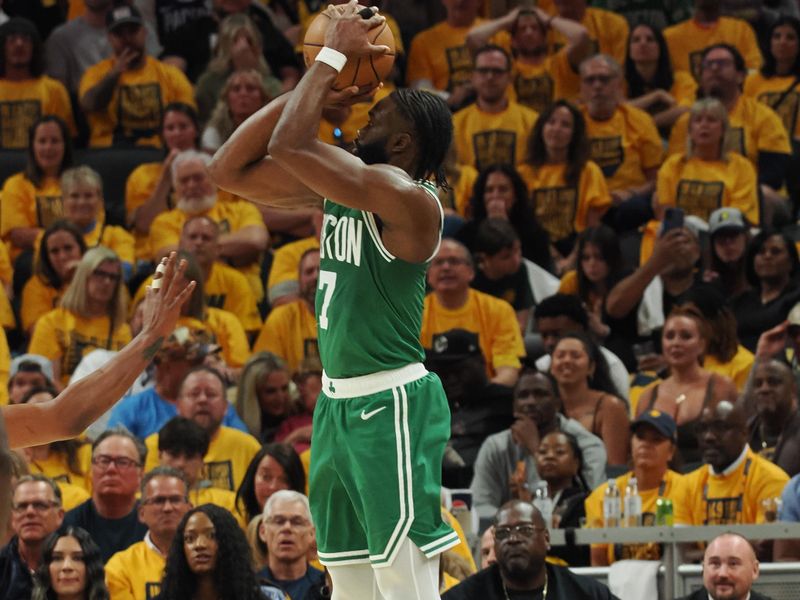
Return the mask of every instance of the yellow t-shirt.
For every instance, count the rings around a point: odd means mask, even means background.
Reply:
[[[9,177],[5,182],[2,189],[2,201],[0,205],[0,233],[5,241],[9,241],[9,232],[16,228],[39,228],[44,229],[63,216],[62,197],[59,180],[48,178],[43,180],[41,186],[37,187],[22,173],[17,173]],[[10,245],[10,254],[12,261],[16,259],[22,249]]]
[[[497,367],[508,367],[519,368],[521,364],[520,359],[526,355],[518,322],[513,308],[508,302],[470,288],[467,300],[463,307],[454,310],[448,309],[441,305],[433,292],[425,297],[420,342],[425,349],[431,348],[433,336],[457,328],[466,330],[478,334],[480,347],[485,360],[488,374],[492,378]]]
[[[110,101],[104,109],[86,113],[91,132],[89,147],[106,147],[116,144],[115,139],[128,141],[135,140],[136,145],[162,147],[159,131],[164,108],[170,102],[182,102],[195,106],[192,84],[179,69],[146,55],[143,65],[136,70],[123,72],[119,78]],[[112,69],[114,62],[113,57],[99,62],[86,69],[79,84],[79,98],[83,97],[86,92],[100,82]]]
[[[253,352],[267,351],[276,354],[285,360],[290,371],[296,372],[304,358],[319,356],[317,341],[317,326],[315,317],[304,300],[298,299],[289,303],[278,306],[269,313],[254,344]]]
[[[573,270],[569,270],[561,277],[558,294],[577,295],[578,293],[578,282],[577,271]]]
[[[68,384],[71,375],[83,357],[94,349],[104,349],[118,351],[131,340],[131,332],[127,323],[120,324],[112,333],[110,329],[110,320],[107,316],[87,318],[80,316],[64,308],[56,308],[40,318],[35,326],[28,351],[33,354],[38,354],[60,363],[61,373],[61,381],[64,385]]]
[[[56,115],[66,123],[73,137],[77,133],[68,92],[62,83],[46,75],[37,78],[20,81],[12,81],[8,79],[0,79],[0,149],[24,149],[28,147],[29,129],[38,118],[45,115]]]
[[[611,198],[600,168],[593,161],[588,161],[582,171],[577,187],[567,185],[564,178],[565,164],[546,164],[535,168],[528,164],[519,165],[518,170],[528,188],[537,220],[548,233],[553,242],[567,238],[574,233],[583,231],[587,226],[587,216],[590,209],[606,210],[611,204]]]
[[[765,77],[758,71],[749,75],[745,81],[744,88],[744,94],[765,104],[774,110],[782,120],[787,133],[792,138],[800,141],[800,84],[793,75],[780,77]],[[796,83],[791,92],[785,93],[792,83]],[[780,104],[776,106],[777,100],[781,100]]]
[[[220,346],[223,359],[229,367],[242,367],[250,356],[249,345],[246,334],[239,319],[233,314],[225,310],[207,307],[204,321],[187,316],[183,316],[178,319],[177,326],[184,326],[194,329],[203,329],[212,333],[216,341]]]
[[[451,512],[442,507],[441,513],[444,521],[451,526],[458,536],[460,543],[449,550],[463,558],[470,567],[472,574],[476,572],[477,568],[468,543],[460,523]]]
[[[30,472],[34,474],[42,474],[56,481],[72,484],[91,494],[92,489],[91,480],[91,460],[92,452],[90,443],[86,440],[77,451],[78,474],[69,468],[66,455],[59,452],[55,452],[51,450],[47,458],[42,460],[32,460],[28,463]]]
[[[626,104],[621,104],[608,121],[596,121],[590,117],[585,107],[582,109],[591,146],[591,159],[601,168],[609,190],[614,191],[642,185],[646,182],[645,170],[657,167],[661,164],[663,153],[662,141],[652,117],[646,112]]]
[[[262,323],[254,295],[246,277],[240,272],[224,263],[217,261],[212,265],[208,279],[204,283],[204,293],[207,306],[223,310],[237,317],[245,331],[258,331],[261,327]],[[152,275],[139,286],[131,305],[136,306],[144,299],[147,287],[152,283]]]
[[[470,81],[473,67],[472,55],[466,44],[466,36],[471,28],[481,23],[483,19],[476,19],[470,26],[456,28],[443,21],[418,33],[412,40],[408,57],[406,80],[410,86],[421,80],[429,80],[435,89],[451,91],[457,86]]]
[[[110,225],[100,222],[96,222],[92,230],[84,234],[84,239],[88,248],[92,248],[101,245],[106,247],[114,251],[122,262],[133,265],[135,260],[134,251],[134,238],[128,231],[119,226]]]
[[[456,166],[459,171],[458,179],[448,176],[448,182],[452,187],[452,189],[437,188],[441,205],[446,208],[453,208],[461,216],[467,219],[471,218],[472,209],[470,203],[473,192],[474,185],[478,177],[478,172],[473,166],[460,164]]]
[[[745,157],[733,152],[729,152],[726,160],[714,161],[705,161],[696,157],[686,158],[685,153],[669,156],[659,170],[657,180],[658,203],[665,206],[677,206],[683,209],[687,215],[693,215],[707,221],[714,210],[723,207],[734,207],[740,210],[753,224],[758,225],[760,221],[756,173],[751,163]]]
[[[748,158],[754,167],[758,168],[758,157],[760,152],[766,152],[790,154],[791,150],[789,140],[780,118],[772,109],[755,99],[745,96],[740,96],[735,106],[729,113],[729,136],[731,140],[731,149]],[[686,152],[688,132],[689,114],[685,113],[676,122],[672,129],[669,140],[669,154],[677,154]]]
[[[737,48],[742,55],[749,70],[756,70],[761,67],[762,57],[754,31],[747,21],[723,16],[715,23],[708,25],[698,23],[692,18],[667,28],[663,32],[668,48],[673,71],[688,71],[698,81],[703,50],[709,46],[719,43],[727,43]]]
[[[154,192],[163,168],[163,163],[159,162],[141,164],[133,170],[126,181],[125,199],[126,215],[129,222],[135,211],[147,201]],[[133,229],[133,233],[135,241],[135,256],[137,260],[150,260],[152,256],[152,251],[149,247],[149,237]],[[172,208],[173,204],[171,194],[168,198],[168,207]]]
[[[684,71],[675,71],[673,74],[673,85],[668,91],[675,100],[678,106],[690,107],[697,99],[697,91],[698,87],[697,83],[689,73]],[[629,97],[629,91],[627,86],[627,82],[623,82],[625,96]],[[654,91],[655,87],[646,91]]]
[[[315,235],[283,245],[274,251],[273,261],[270,270],[267,283],[268,296],[271,303],[275,298],[290,293],[298,293],[298,274],[300,261],[305,252],[313,248],[319,248],[319,240]]]
[[[0,327],[7,329],[14,329],[16,326],[16,320],[4,286],[0,284]]]
[[[515,60],[513,64],[512,79],[509,97],[521,104],[541,113],[554,101],[558,99],[575,99],[579,95],[580,81],[579,77],[570,64],[565,48],[555,54],[547,57],[540,65],[534,65]]]
[[[66,285],[60,289],[56,289],[50,286],[38,276],[34,275],[28,280],[23,288],[20,314],[23,330],[28,331],[34,326],[38,319],[58,306],[62,296],[66,290]]]
[[[587,30],[589,37],[592,42],[594,53],[601,53],[611,55],[620,65],[624,65],[627,50],[626,46],[629,32],[629,27],[625,18],[610,11],[587,6],[581,23]],[[548,32],[548,42],[555,51],[566,45],[567,41],[563,35],[551,28]]]
[[[247,521],[235,506],[236,492],[212,487],[205,487],[191,490],[189,494],[189,500],[194,507],[204,504],[213,504],[229,511],[239,524],[244,532],[247,528]]]
[[[459,163],[474,166],[479,171],[489,165],[501,163],[513,166],[523,161],[526,154],[528,138],[538,117],[538,112],[510,100],[506,109],[498,113],[489,113],[481,111],[475,103],[455,113],[453,117],[454,139]]]
[[[671,470],[667,470],[660,486],[649,490],[639,490],[639,494],[642,500],[642,526],[652,526],[656,525],[655,516],[657,498],[667,498],[672,500],[674,509],[685,500],[685,477]],[[661,560],[661,550],[658,543],[617,545],[605,544],[592,544],[593,548],[600,547],[606,550],[609,564],[621,559],[650,560]],[[608,484],[604,482],[590,494],[584,502],[587,524],[591,527],[599,528],[603,527],[603,500]],[[632,471],[619,476],[615,480],[622,497],[629,480],[634,475]]]
[[[143,540],[132,545],[125,550],[115,553],[108,561],[105,566],[105,580],[112,600],[150,600],[156,597],[160,591],[163,574],[166,564],[165,558],[148,540]]]
[[[81,487],[61,481],[56,482],[60,489],[62,494],[62,509],[66,512],[78,506],[91,498],[91,494]]]
[[[740,344],[736,353],[732,359],[726,363],[720,363],[716,357],[706,354],[703,365],[704,369],[724,376],[730,378],[736,385],[739,392],[743,392],[745,388],[750,372],[754,364],[754,354]]]
[[[747,447],[744,458],[729,474],[713,475],[708,465],[703,465],[685,476],[687,502],[675,505],[675,524],[692,525],[751,524],[765,523],[763,500],[780,496],[789,477],[780,467],[757,455]]]
[[[212,486],[220,489],[233,491],[237,490],[253,457],[257,454],[261,447],[260,443],[251,435],[238,430],[221,425],[212,437],[208,451],[204,458],[204,468],[203,479],[208,480]],[[144,440],[148,451],[145,467],[146,472],[159,465],[158,452],[158,433],[153,433]]]

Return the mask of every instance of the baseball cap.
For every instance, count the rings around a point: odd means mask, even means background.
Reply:
[[[747,227],[742,213],[739,209],[730,207],[716,209],[710,216],[709,221],[709,230],[712,235],[721,230],[732,230],[745,231]]]
[[[191,362],[201,363],[205,357],[221,350],[212,333],[202,329],[179,326],[170,335],[156,353],[155,358],[156,363],[166,360],[178,360],[182,359]]]
[[[20,368],[24,363],[25,367],[23,370],[29,372],[39,370],[48,380],[53,381],[53,374],[51,361],[47,358],[43,356],[35,354],[23,354],[13,359],[10,366],[10,371],[9,378],[13,378],[20,370]],[[38,366],[38,370],[33,366]]]
[[[475,356],[481,356],[481,351],[478,339],[478,334],[461,329],[453,329],[442,333],[434,335],[432,341],[431,349],[426,352],[426,356],[427,360],[439,362],[455,362]]]
[[[139,25],[143,25],[143,20],[140,12],[133,6],[123,5],[114,8],[107,13],[106,20],[107,30],[112,31],[119,26],[127,23],[131,23]]]
[[[630,424],[630,429],[635,432],[637,427],[643,424],[648,424],[654,428],[665,437],[675,442],[677,438],[677,427],[673,418],[668,414],[655,409],[651,409],[643,413],[635,420]]]

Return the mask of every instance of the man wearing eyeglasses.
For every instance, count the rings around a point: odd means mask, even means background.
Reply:
[[[77,526],[86,530],[98,545],[104,562],[108,561],[111,556],[142,540],[147,532],[147,527],[138,519],[138,505],[136,495],[141,483],[142,469],[147,452],[143,443],[124,428],[111,428],[102,433],[93,444],[91,476],[92,484],[92,497],[84,503],[69,511],[64,519],[65,525]]]
[[[479,170],[494,164],[515,165],[524,160],[529,135],[538,117],[537,112],[511,99],[508,92],[511,81],[511,59],[503,48],[493,45],[486,45],[475,52],[471,81],[477,95],[475,103],[456,112],[453,118],[454,139],[459,163],[472,166]]]
[[[549,534],[539,511],[530,503],[519,500],[511,500],[499,509],[494,527],[494,549],[497,562],[469,577],[443,595],[441,600],[515,600],[519,599],[534,600],[615,600],[608,588],[591,578],[574,574],[567,568],[545,563],[545,558],[549,549]]]
[[[149,600],[158,594],[167,556],[179,524],[183,516],[191,507],[188,496],[188,484],[183,474],[175,468],[162,466],[149,471],[141,481],[141,498],[138,508],[138,518],[148,529],[143,540],[112,556],[105,567],[106,582],[113,599],[123,598],[131,600]]]
[[[7,600],[30,600],[33,586],[31,573],[40,565],[41,553],[45,539],[61,526],[64,516],[60,489],[52,480],[42,475],[27,475],[20,478],[13,491],[12,502],[12,528],[15,534],[8,544],[0,550],[0,598]]]
[[[304,494],[290,490],[282,490],[271,495],[265,505],[258,531],[259,537],[267,546],[267,566],[259,572],[260,576],[276,584],[292,599],[302,600],[308,597],[325,583],[323,572],[308,564],[308,557],[314,543],[315,531],[312,521],[308,500]]]

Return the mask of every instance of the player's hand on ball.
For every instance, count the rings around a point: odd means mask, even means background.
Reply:
[[[326,107],[339,107],[350,106],[362,102],[372,101],[374,94],[383,86],[382,82],[362,87],[354,86],[350,86],[340,90],[331,89],[326,99],[325,104]]]
[[[377,13],[377,8],[366,8],[359,6],[357,0],[351,0],[347,5],[334,6],[330,5],[323,12],[332,20],[325,34],[325,46],[332,48],[348,56],[359,56],[380,55],[390,53],[391,49],[387,46],[373,44],[367,35],[369,31],[385,22],[385,18]],[[372,16],[365,18],[364,10],[372,12]]]

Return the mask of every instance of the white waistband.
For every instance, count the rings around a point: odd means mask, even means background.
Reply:
[[[373,394],[407,384],[427,375],[428,371],[422,363],[413,363],[400,368],[350,378],[336,379],[329,378],[324,371],[322,375],[322,390],[325,395],[332,398],[349,398]]]

